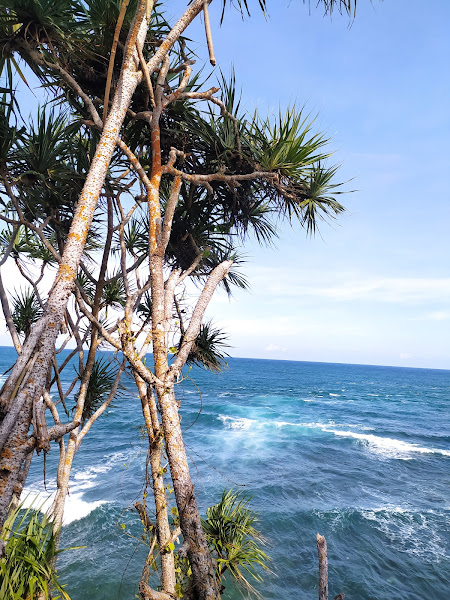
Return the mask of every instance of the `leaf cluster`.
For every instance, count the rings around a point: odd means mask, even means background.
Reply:
[[[43,514],[31,508],[24,511],[20,506],[9,514],[2,531],[2,538],[5,542],[5,557],[0,560],[0,597],[4,600],[31,600],[43,598],[47,600],[52,597],[56,600],[60,598],[70,600],[69,596],[59,582],[53,564],[54,558],[58,553],[55,547],[55,542],[51,521],[47,514]]]
[[[107,399],[117,375],[117,368],[112,360],[103,357],[95,359],[88,385],[81,419],[83,425]],[[116,394],[116,398],[120,397],[121,393],[126,388],[122,385],[119,385],[118,390]],[[77,392],[74,399],[76,404],[80,392]]]
[[[211,322],[207,322],[202,324],[198,335],[187,358],[186,364],[195,364],[203,367],[208,370],[217,372],[222,370],[227,366],[226,357],[229,356],[223,349],[229,346],[226,342],[227,336],[220,330],[213,327]]]
[[[256,592],[247,577],[249,577],[255,581],[262,581],[260,569],[269,570],[268,563],[270,559],[263,550],[264,540],[260,533],[255,527],[258,520],[256,513],[247,506],[251,499],[240,493],[230,490],[225,490],[219,503],[207,509],[206,519],[202,520],[202,525],[210,548],[217,562],[217,573],[219,580],[223,583],[224,576],[227,571],[235,581],[249,591]]]
[[[24,290],[13,295],[12,300],[12,304],[13,308],[12,313],[12,318],[18,334],[22,334],[26,339],[30,333],[32,325],[39,320],[43,313],[43,311],[35,292],[31,290]]]

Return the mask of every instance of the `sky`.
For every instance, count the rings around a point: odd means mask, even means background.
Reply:
[[[337,14],[330,20],[312,1],[310,10],[301,0],[268,0],[268,19],[264,19],[255,0],[248,1],[253,16],[242,20],[237,11],[228,8],[223,25],[219,27],[221,1],[213,0],[210,9],[217,66],[227,75],[233,67],[242,93],[242,105],[252,114],[256,108],[263,116],[276,114],[294,104],[316,117],[316,127],[332,138],[333,162],[340,164],[339,178],[353,192],[339,198],[348,210],[333,225],[323,224],[315,238],[309,238],[298,224],[279,223],[279,237],[273,248],[261,248],[252,240],[241,250],[247,260],[243,268],[251,290],[235,292],[230,300],[223,292],[214,297],[207,316],[228,333],[231,356],[450,369],[450,186],[449,182],[450,102],[449,37],[450,3],[446,0],[372,0],[359,0],[356,18],[352,21]],[[198,66],[208,59],[202,23],[198,21],[186,30],[199,57]],[[171,0],[168,15],[178,18],[187,0]],[[30,106],[38,100],[30,96],[23,99],[23,106]],[[0,344],[10,344],[7,335],[0,335]]]
[[[227,74],[234,65],[238,82],[242,87],[242,104],[251,112],[273,115],[295,103],[315,116],[318,129],[332,137],[333,161],[341,165],[339,177],[353,193],[340,197],[348,212],[332,225],[322,224],[319,235],[310,240],[298,225],[281,225],[275,248],[259,248],[254,242],[244,249],[247,261],[244,270],[250,284],[250,292],[236,292],[230,302],[225,294],[214,297],[208,316],[229,332],[230,355],[245,357],[437,368],[450,369],[450,183],[450,161],[448,149],[450,141],[450,38],[448,34],[450,3],[446,0],[419,1],[415,0],[359,0],[357,15],[350,27],[348,17],[324,17],[322,10],[295,0],[269,0],[269,18],[265,22],[255,2],[249,3],[253,15],[243,21],[236,12],[228,9],[223,26],[214,28],[215,52],[219,68]],[[201,23],[186,32],[190,38],[203,41]],[[218,2],[211,3],[211,22],[219,23]],[[198,56],[206,57],[204,42],[197,45]]]

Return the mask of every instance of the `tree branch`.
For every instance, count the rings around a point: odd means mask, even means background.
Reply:
[[[214,269],[209,276],[207,281],[198,299],[187,328],[182,343],[175,360],[169,368],[169,375],[172,382],[176,377],[187,360],[190,351],[198,335],[203,316],[208,305],[216,288],[226,275],[233,264],[233,260],[228,260],[223,262]]]

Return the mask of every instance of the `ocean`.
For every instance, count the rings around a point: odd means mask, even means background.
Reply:
[[[177,388],[186,443],[201,512],[219,500],[223,490],[232,488],[252,497],[250,506],[259,513],[258,527],[266,539],[266,552],[272,557],[271,573],[264,573],[264,582],[255,585],[264,600],[294,598],[301,600],[317,598],[317,565],[316,532],[326,536],[328,546],[330,598],[343,591],[347,600],[445,600],[450,592],[450,436],[449,417],[450,371],[371,366],[230,358],[228,370],[216,375],[193,367]],[[86,437],[76,458],[62,535],[62,547],[86,547],[62,552],[59,564],[60,576],[73,600],[129,600],[134,599],[146,552],[139,538],[139,520],[132,506],[143,491],[146,451],[139,403],[131,379],[123,378],[129,391],[110,408]],[[25,489],[29,500],[43,484],[43,459],[36,457]],[[57,452],[56,446],[47,457],[46,485],[49,495],[55,487],[54,468]],[[1,348],[0,368],[3,373],[15,359],[12,349]],[[224,597],[239,598],[239,592],[228,587]]]

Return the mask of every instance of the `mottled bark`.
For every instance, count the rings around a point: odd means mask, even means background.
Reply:
[[[139,4],[138,9],[127,40],[123,65],[110,111],[105,123],[97,149],[77,206],[57,275],[49,295],[43,317],[35,325],[22,350],[11,373],[0,394],[0,405],[5,409],[2,413],[2,417],[6,417],[0,425],[0,450],[4,446],[10,435],[14,435],[15,424],[22,411],[28,412],[33,398],[41,396],[56,339],[64,316],[68,300],[73,290],[74,282],[84,248],[87,235],[115,146],[119,132],[136,86],[142,80],[143,74],[138,70],[139,60],[136,46],[142,47],[147,34],[148,24],[153,2],[142,0]],[[148,74],[152,74],[183,31],[202,9],[203,5],[202,0],[195,0],[179,20],[147,64]],[[30,379],[30,384],[16,397],[17,383],[29,363],[38,343],[47,351],[42,360],[34,365]],[[0,508],[0,526],[6,515]],[[9,505],[10,498],[3,498],[3,504]],[[0,470],[3,457],[0,453]],[[66,77],[66,83],[72,84]]]
[[[165,436],[165,444],[180,520],[180,525],[184,541],[188,546],[187,552],[192,572],[196,595],[199,600],[217,600],[220,596],[218,584],[215,574],[215,566],[209,551],[198,510],[181,430],[178,408],[174,392],[173,388],[161,392],[159,399]]]
[[[152,480],[154,500],[155,504],[157,537],[160,548],[161,566],[161,586],[164,591],[171,595],[175,594],[176,577],[173,551],[166,547],[172,540],[172,533],[168,519],[167,500],[161,461],[162,443],[163,436],[160,428],[155,400],[151,389],[136,372],[135,380],[138,387],[149,443],[149,462]]]
[[[152,153],[151,187],[148,191],[150,276],[152,299],[152,338],[156,379],[164,383],[155,386],[162,417],[165,443],[184,541],[188,544],[188,556],[192,572],[193,583],[199,600],[218,600],[220,594],[213,561],[206,541],[197,506],[181,431],[178,409],[174,392],[174,378],[169,378],[168,353],[168,339],[170,319],[166,309],[167,303],[164,276],[164,256],[166,245],[161,225],[161,214],[159,192],[162,171],[159,121],[162,109],[163,97],[163,83],[170,64],[166,60],[159,73],[155,99],[156,106],[153,112],[151,131]],[[198,332],[193,330],[193,342]]]
[[[317,543],[319,566],[319,585],[318,592],[319,600],[328,600],[328,570],[327,547],[325,537],[317,533]]]
[[[8,513],[9,507],[14,495],[20,496],[23,486],[22,469],[30,450],[27,444],[28,432],[30,426],[32,414],[32,403],[30,402],[20,414],[15,424],[13,435],[10,436],[5,445],[1,454],[0,467],[0,515],[3,517],[0,522],[1,526]]]

